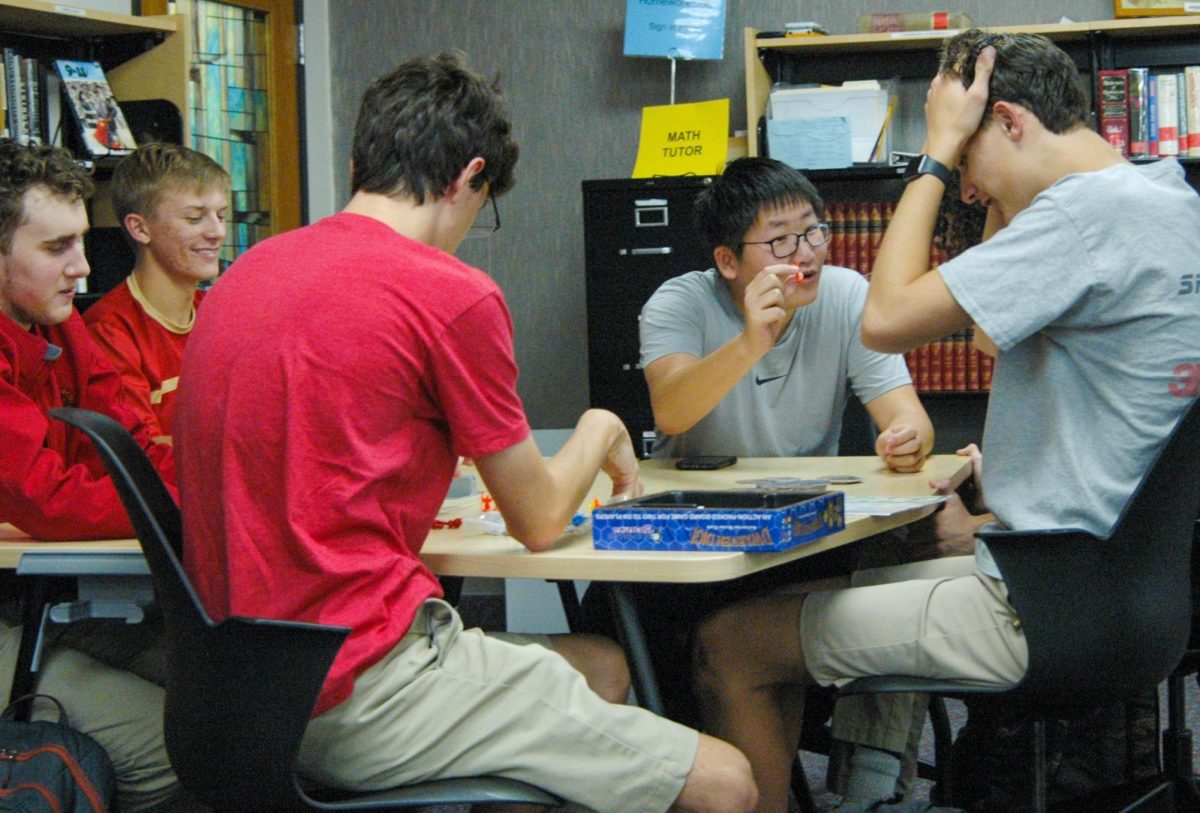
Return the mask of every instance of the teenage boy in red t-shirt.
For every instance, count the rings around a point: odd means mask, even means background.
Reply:
[[[353,144],[352,198],[342,213],[260,243],[240,257],[212,290],[185,353],[175,438],[180,458],[187,569],[209,611],[218,618],[236,614],[345,625],[352,630],[323,687],[298,760],[301,773],[324,783],[356,789],[384,788],[423,779],[490,774],[520,778],[592,810],[752,810],[756,795],[745,759],[731,746],[634,707],[620,705],[628,678],[619,650],[608,640],[570,636],[523,647],[465,628],[418,554],[447,491],[459,456],[471,457],[515,539],[534,552],[551,546],[579,507],[599,469],[611,476],[615,494],[641,493],[637,462],[625,426],[609,411],[588,410],[560,452],[545,462],[533,440],[517,391],[511,320],[497,284],[452,256],[482,208],[511,188],[517,148],[499,95],[453,55],[411,61],[374,81],[363,99]]]

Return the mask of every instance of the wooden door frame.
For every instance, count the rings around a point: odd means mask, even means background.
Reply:
[[[217,0],[228,5],[266,12],[268,21],[268,55],[269,130],[268,157],[270,170],[271,212],[270,233],[277,234],[300,226],[302,209],[300,131],[297,76],[299,63],[295,0]],[[141,0],[141,15],[168,14],[168,0]]]

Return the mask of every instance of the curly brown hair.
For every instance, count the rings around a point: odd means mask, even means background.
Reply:
[[[0,253],[7,254],[11,251],[14,234],[24,218],[24,194],[33,187],[44,187],[56,195],[71,201],[89,198],[93,194],[94,184],[88,172],[65,149],[43,145],[24,145],[4,137],[0,142]]]

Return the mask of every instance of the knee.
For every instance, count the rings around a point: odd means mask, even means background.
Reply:
[[[615,642],[602,636],[587,634],[573,634],[562,636],[551,636],[551,645],[570,665],[583,675],[590,689],[609,703],[624,703],[628,697],[630,686],[630,673],[623,651]]]
[[[727,609],[713,614],[702,622],[697,629],[694,638],[692,654],[693,677],[698,688],[710,690],[729,682],[734,676],[735,667],[739,660],[734,651],[738,644],[737,631],[741,623],[734,613]]]
[[[677,813],[751,813],[758,805],[758,793],[749,761],[737,748],[721,740],[705,735],[701,735],[694,765],[683,790],[671,810]]]

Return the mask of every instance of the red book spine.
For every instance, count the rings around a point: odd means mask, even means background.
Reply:
[[[930,383],[930,360],[931,346],[927,344],[921,346],[916,349],[917,357],[917,367],[918,371],[917,380],[917,390],[923,392],[929,392],[931,388]]]
[[[981,352],[973,347],[968,347],[966,354],[966,387],[968,391],[978,391],[981,389],[980,376],[980,360]]]
[[[991,387],[994,365],[994,358],[985,354],[981,357],[981,389],[984,391],[990,391]]]
[[[936,341],[929,344],[929,391],[934,392],[939,392],[943,391],[943,345],[941,341]]]
[[[1100,134],[1126,157],[1130,155],[1129,124],[1129,69],[1117,69],[1098,71],[1098,124]]]
[[[955,335],[953,342],[953,371],[954,389],[961,392],[967,390],[967,341],[965,333],[961,332]]]
[[[845,266],[855,270],[859,270],[859,223],[856,208],[853,204],[847,204],[845,211],[846,259]]]

